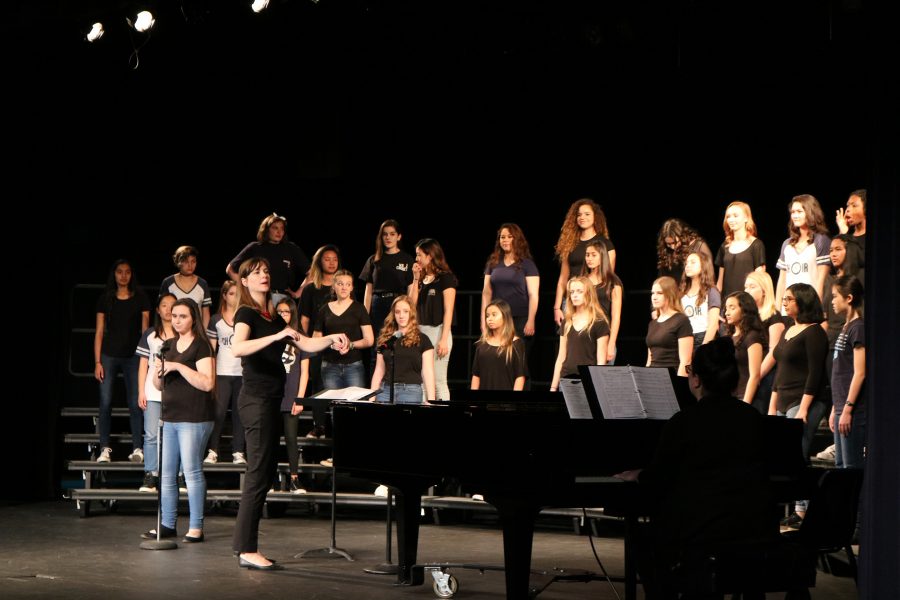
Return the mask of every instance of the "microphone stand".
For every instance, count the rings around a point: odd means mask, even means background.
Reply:
[[[160,417],[157,421],[157,464],[159,475],[159,480],[157,484],[157,513],[156,540],[145,540],[140,543],[140,548],[148,550],[166,550],[177,549],[177,543],[172,539],[161,539],[161,506],[162,472],[163,436],[163,425]],[[165,359],[162,350],[157,354],[161,361],[160,370],[164,374]],[[162,395],[165,386],[164,376],[160,378],[160,391]]]
[[[391,561],[392,551],[392,516],[393,494],[392,490],[389,486],[386,498],[387,503],[386,508],[386,555],[385,562],[376,566],[364,569],[364,572],[371,574],[386,575],[396,575],[398,572],[398,566]],[[388,343],[391,344],[391,364],[389,398],[389,404],[395,404],[394,394],[395,362],[396,352],[395,354],[394,347],[398,338],[392,337]]]

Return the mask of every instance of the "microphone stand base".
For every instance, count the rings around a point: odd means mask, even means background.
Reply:
[[[147,540],[140,543],[140,548],[146,550],[168,550],[177,549],[178,545],[174,540],[165,539],[163,540]]]

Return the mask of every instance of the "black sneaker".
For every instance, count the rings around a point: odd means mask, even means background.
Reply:
[[[787,528],[794,529],[798,529],[802,523],[803,519],[797,513],[793,513],[780,521],[780,525]]]
[[[158,477],[149,472],[146,472],[144,477],[143,482],[139,489],[140,492],[156,492],[158,484]]]
[[[160,533],[159,538],[161,539],[172,538],[177,536],[177,532],[175,529],[167,527],[162,525],[160,529]],[[155,529],[152,529],[148,531],[141,534],[141,538],[146,539],[157,539],[157,533]]]

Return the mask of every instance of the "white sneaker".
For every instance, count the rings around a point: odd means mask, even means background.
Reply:
[[[232,454],[233,458],[233,464],[247,464],[247,461],[243,452],[235,452]]]
[[[827,448],[816,455],[818,459],[829,461],[834,461],[836,453],[835,445],[833,444]]]
[[[483,495],[479,494],[472,494],[471,499],[475,501],[484,501],[484,499]]]
[[[102,463],[107,463],[111,462],[111,448],[105,447],[101,449],[100,454],[95,462]]]
[[[387,497],[388,493],[388,489],[387,486],[383,485],[379,485],[374,492],[374,495],[380,497]]]
[[[320,465],[327,467],[333,467],[333,462],[332,458],[328,458],[320,461]]]
[[[216,464],[218,459],[217,451],[210,449],[206,457],[203,462],[206,464]]]
[[[128,458],[130,462],[137,463],[144,463],[144,457],[143,452],[141,448],[135,448]]]

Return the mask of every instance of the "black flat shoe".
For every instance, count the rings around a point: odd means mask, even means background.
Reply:
[[[253,570],[262,570],[267,571],[278,570],[282,570],[285,568],[283,566],[274,562],[275,561],[269,561],[273,563],[269,565],[257,565],[239,556],[239,567],[248,569]]]
[[[204,541],[204,534],[201,532],[200,536],[196,536],[185,535],[182,541],[185,543],[199,543]]]
[[[177,536],[177,532],[175,529],[166,527],[167,526],[161,526],[160,531],[160,539],[172,538]],[[155,529],[152,529],[148,531],[141,534],[141,538],[150,540],[157,539],[157,533]]]

